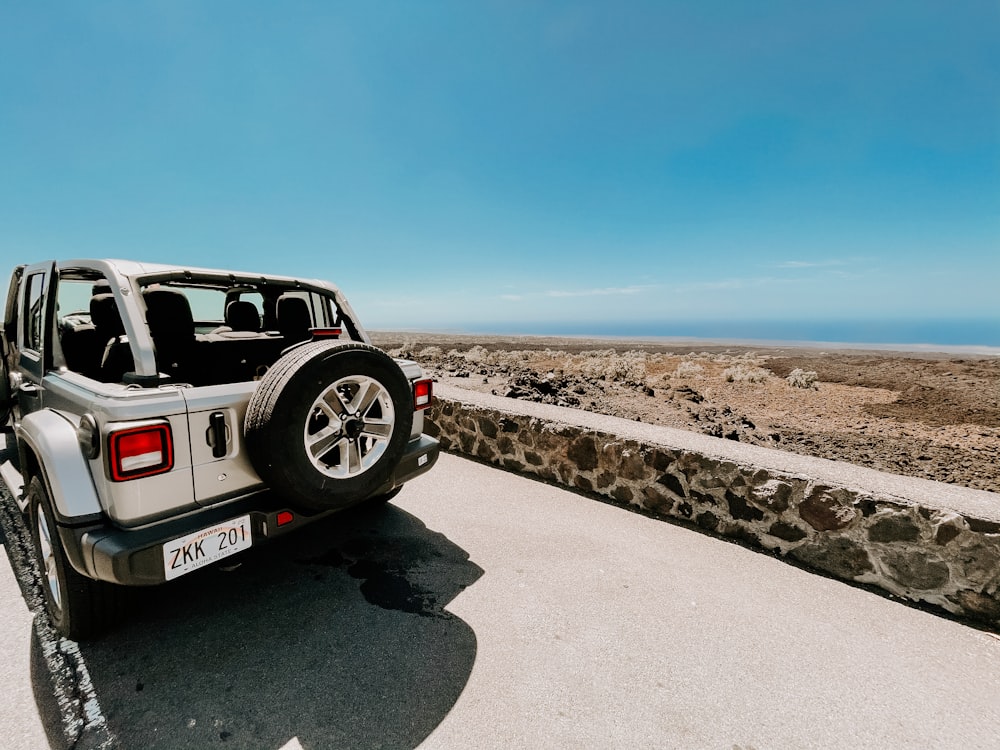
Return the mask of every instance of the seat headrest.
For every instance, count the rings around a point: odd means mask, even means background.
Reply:
[[[277,306],[278,327],[283,336],[294,338],[309,338],[308,329],[313,325],[308,305],[305,300],[300,297],[293,297],[283,296],[278,299]]]
[[[143,295],[147,310],[146,318],[150,333],[155,342],[159,339],[194,339],[195,335],[194,323],[190,305],[184,294],[176,290],[161,288],[144,290]]]
[[[226,305],[225,316],[225,323],[234,331],[247,331],[256,332],[260,331],[260,316],[257,309],[253,303],[245,300],[235,300]]]
[[[104,293],[92,296],[89,307],[91,320],[100,335],[108,339],[124,334],[125,330],[113,293]]]

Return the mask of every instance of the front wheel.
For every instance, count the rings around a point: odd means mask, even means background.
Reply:
[[[125,609],[125,588],[109,583],[92,579],[78,573],[68,562],[57,531],[51,504],[41,477],[35,476],[30,480],[27,494],[31,536],[41,575],[41,582],[45,607],[53,626],[61,635],[72,640],[85,640],[97,637],[122,619]]]

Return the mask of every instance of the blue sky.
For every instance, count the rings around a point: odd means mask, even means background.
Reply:
[[[995,2],[657,2],[80,2],[43,4],[0,0],[0,273],[21,261],[85,256],[122,257],[328,278],[342,286],[369,327],[533,330],[621,328],[682,335],[685,321],[746,321],[988,319],[1000,324],[1000,6]]]

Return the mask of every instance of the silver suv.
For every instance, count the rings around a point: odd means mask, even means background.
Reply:
[[[391,499],[405,482],[429,470],[438,457],[438,442],[423,433],[423,409],[431,404],[432,385],[415,362],[393,359],[373,345],[338,288],[322,281],[112,260],[73,260],[21,266],[14,270],[6,303],[0,384],[0,423],[16,445],[0,472],[28,520],[43,577],[46,608],[57,630],[76,640],[96,637],[124,615],[127,587],[162,584],[348,507]]]

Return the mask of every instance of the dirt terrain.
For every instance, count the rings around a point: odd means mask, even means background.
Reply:
[[[438,381],[498,395],[557,404],[862,465],[884,471],[1000,492],[1000,357],[925,353],[711,345],[526,337],[469,336],[414,333],[376,333],[374,343],[396,354],[416,358]]]

